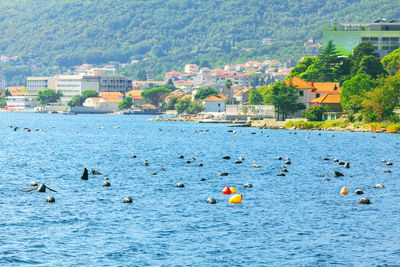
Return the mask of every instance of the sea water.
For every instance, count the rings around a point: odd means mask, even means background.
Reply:
[[[397,266],[400,262],[400,176],[400,135],[363,133],[272,130],[263,130],[251,128],[228,128],[226,124],[201,124],[193,122],[150,122],[148,116],[28,114],[0,113],[0,266],[28,265],[49,266],[328,266]],[[242,204],[228,204],[229,196],[220,193],[225,186],[234,186],[243,197]],[[45,184],[58,192],[20,192],[31,188],[31,181]],[[285,162],[276,160],[277,155],[290,157],[292,164],[286,166],[289,171],[284,177],[277,177]],[[99,176],[90,175],[87,181],[79,179],[84,167],[102,172]],[[361,205],[357,203],[362,196],[353,193],[359,187],[371,201],[372,205]],[[391,173],[383,173],[387,167],[380,158],[392,159]],[[334,162],[334,158],[350,162],[350,168],[346,169]],[[211,196],[217,200],[217,205],[208,205],[205,200]],[[129,195],[133,200],[133,204],[123,204],[122,199]],[[109,177],[111,187],[101,187],[105,177]],[[56,203],[45,203],[46,196],[55,196]],[[338,194],[344,185],[350,193],[345,196]],[[342,172],[344,177],[334,178],[334,170]],[[385,189],[375,189],[374,184],[384,183]],[[241,156],[245,157],[242,164],[233,164]],[[244,183],[252,183],[254,188],[244,189]],[[261,168],[250,168],[254,160]],[[184,188],[174,187],[179,182],[184,183]],[[193,158],[197,159],[187,164],[185,158]],[[217,176],[222,172],[228,172],[229,176]],[[143,166],[144,160],[148,160],[150,166]],[[221,159],[225,155],[230,155],[230,160]],[[8,126],[19,127],[16,132]]]

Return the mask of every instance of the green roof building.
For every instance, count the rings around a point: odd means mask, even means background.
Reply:
[[[392,20],[380,19],[368,24],[343,24],[335,25],[330,29],[324,29],[323,36],[323,46],[326,46],[331,39],[340,51],[341,50],[343,55],[350,55],[355,47],[362,42],[371,41],[379,54],[381,58],[400,47],[400,20]]]

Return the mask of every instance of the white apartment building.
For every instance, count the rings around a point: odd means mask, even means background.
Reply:
[[[197,75],[199,71],[198,65],[196,64],[186,64],[184,68],[184,72],[189,74],[192,75]]]
[[[78,95],[87,90],[94,90],[98,92],[120,92],[124,95],[128,91],[132,90],[132,80],[123,76],[112,76],[104,75],[103,69],[102,71],[96,70],[86,74],[72,75],[59,75],[51,78],[49,77],[28,77],[27,82],[27,95],[37,95],[38,91],[48,88],[63,92],[62,101],[69,101],[73,96]]]
[[[7,98],[7,107],[6,105],[7,110],[12,111],[19,111],[19,112],[27,110],[32,109],[32,110],[37,106],[38,102],[37,98],[34,96],[10,96],[8,97]]]
[[[57,80],[53,77],[28,77],[27,80],[27,84],[26,89],[27,95],[37,95],[39,90],[43,90],[47,88],[49,88],[55,90],[56,88],[55,81]]]

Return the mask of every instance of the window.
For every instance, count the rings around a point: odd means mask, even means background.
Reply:
[[[304,92],[301,90],[299,90],[299,94],[300,96],[304,96]]]
[[[316,98],[319,98],[320,96],[320,94],[318,92],[316,95]]]

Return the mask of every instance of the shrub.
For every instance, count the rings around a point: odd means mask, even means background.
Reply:
[[[353,113],[349,113],[351,114],[348,114],[347,119],[349,122],[354,122],[355,121],[355,117]]]
[[[395,123],[399,123],[400,122],[400,118],[398,114],[394,113],[389,117],[389,120]]]
[[[308,108],[303,112],[303,116],[304,116],[310,121],[322,121],[323,113],[328,111],[328,109],[326,106],[318,104],[315,105]]]

